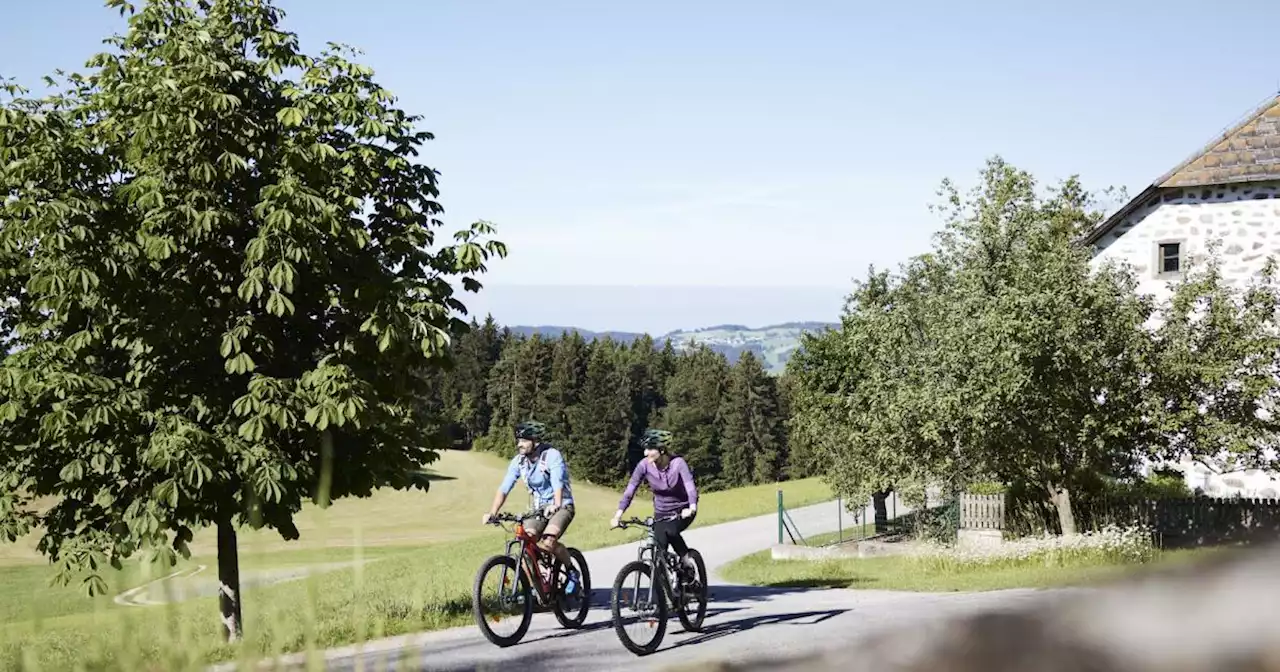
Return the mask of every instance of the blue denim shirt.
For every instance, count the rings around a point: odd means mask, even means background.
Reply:
[[[509,463],[505,477],[499,487],[504,496],[509,494],[518,479],[523,479],[535,499],[535,506],[541,508],[554,502],[554,492],[557,488],[562,489],[562,504],[569,504],[573,502],[568,466],[559,450],[547,444],[541,444],[535,461],[523,455],[516,455]]]

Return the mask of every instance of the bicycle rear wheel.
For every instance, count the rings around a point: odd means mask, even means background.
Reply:
[[[666,630],[668,615],[664,591],[660,585],[646,586],[644,579],[652,580],[653,573],[649,564],[639,561],[632,561],[622,568],[615,579],[611,595],[611,611],[615,632],[625,648],[637,655],[643,656],[654,652],[660,645]],[[627,607],[627,614],[640,633],[650,633],[653,637],[647,644],[640,644],[630,633],[624,619],[624,603]]]
[[[696,570],[696,576],[692,577],[688,582],[684,582],[679,593],[681,597],[681,603],[678,607],[677,612],[678,619],[686,632],[700,632],[707,610],[707,572],[703,558],[697,550],[690,548],[687,556],[693,560]],[[685,570],[681,568],[677,575],[683,574]]]
[[[487,640],[500,647],[509,647],[519,642],[529,629],[533,613],[533,603],[530,586],[524,573],[519,571],[515,559],[505,555],[497,555],[489,558],[480,568],[473,587],[473,612],[477,625]],[[519,620],[512,634],[499,634],[494,627],[509,613],[516,616]],[[497,579],[497,596],[486,593],[486,578]]]
[[[577,571],[580,578],[580,584],[576,589],[574,595],[565,595],[564,584],[567,579],[567,569],[556,559],[554,573],[556,584],[553,588],[555,596],[553,603],[553,611],[558,621],[563,627],[571,629],[580,628],[584,623],[590,608],[591,583],[589,567],[583,554],[577,548],[567,548],[572,565]]]

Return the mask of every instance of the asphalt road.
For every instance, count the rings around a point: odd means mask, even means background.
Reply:
[[[521,643],[504,649],[490,644],[475,626],[391,638],[325,652],[324,670],[430,670],[451,671],[490,670],[618,670],[663,669],[705,660],[737,660],[820,651],[833,647],[849,647],[851,656],[856,656],[856,646],[850,647],[850,640],[881,628],[902,625],[915,620],[1000,605],[1009,605],[1044,595],[1046,591],[1030,590],[943,594],[833,589],[769,589],[727,584],[716,569],[740,557],[772,546],[777,540],[776,514],[706,527],[694,526],[683,535],[703,555],[712,578],[707,615],[700,633],[685,633],[673,614],[660,650],[640,658],[623,648],[612,627],[608,604],[609,590],[620,567],[636,557],[636,543],[586,552],[592,576],[592,606],[584,627],[575,631],[561,628],[550,613],[535,614],[532,625]],[[793,520],[805,536],[834,530],[838,527],[835,501],[790,511]],[[304,669],[307,665],[304,657],[291,656],[277,660],[272,669]],[[898,515],[909,510],[899,502]],[[233,666],[218,666],[217,670],[232,670]]]

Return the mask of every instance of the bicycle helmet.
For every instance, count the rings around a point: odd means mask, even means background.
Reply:
[[[643,434],[640,441],[641,446],[645,449],[656,449],[665,453],[671,445],[673,439],[673,435],[670,431],[659,429],[648,429]]]
[[[517,424],[515,428],[515,439],[527,439],[535,441],[539,441],[546,436],[547,431],[545,425],[537,421],[529,420]]]

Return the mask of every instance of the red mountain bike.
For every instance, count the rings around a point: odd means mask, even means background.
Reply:
[[[576,629],[584,624],[590,605],[590,573],[585,557],[577,548],[567,549],[581,582],[570,595],[565,593],[568,571],[554,556],[536,545],[538,537],[525,529],[524,521],[534,517],[546,519],[542,511],[532,511],[518,515],[504,513],[497,515],[490,524],[501,525],[515,536],[506,543],[506,552],[489,558],[483,563],[477,575],[473,590],[473,611],[479,629],[490,642],[500,647],[507,647],[518,643],[527,632],[536,606],[540,612],[550,606],[560,624],[565,628]],[[494,627],[502,621],[504,615],[515,615],[519,620],[513,633],[505,636],[498,634]],[[497,596],[486,595],[486,577],[497,574]],[[515,523],[514,529],[508,529],[503,522]]]

